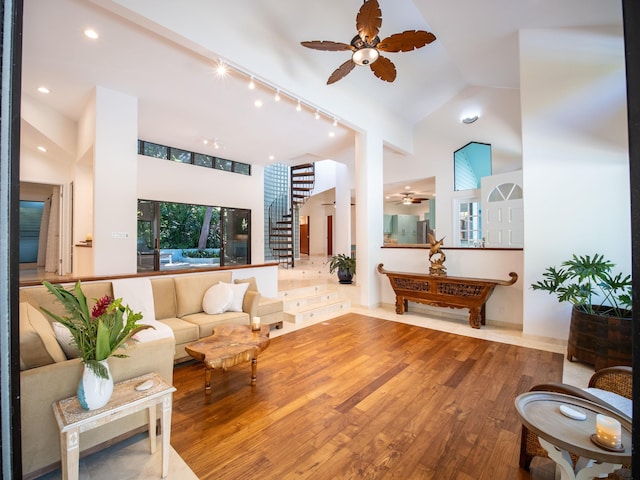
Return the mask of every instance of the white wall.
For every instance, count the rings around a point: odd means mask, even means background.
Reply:
[[[136,162],[137,142],[137,98],[102,87],[96,87],[95,94],[96,115],[95,120],[95,139],[93,165],[94,182],[93,203],[93,249],[94,275],[132,274],[137,272],[137,205],[136,188],[138,171]]]
[[[602,253],[626,273],[630,273],[630,219],[625,70],[622,37],[620,30],[585,31],[574,29],[526,30],[520,33],[521,89],[523,120],[523,151],[525,233],[524,282],[527,286],[540,279],[545,267],[558,264],[576,254]],[[526,289],[524,300],[524,333],[566,339],[568,331],[570,305],[557,303],[555,297]]]
[[[436,216],[435,235],[439,238],[446,237],[445,246],[453,246],[453,152],[471,141],[491,144],[492,152],[492,173],[497,174],[522,169],[522,150],[520,132],[521,119],[519,91],[511,89],[496,89],[472,87],[461,93],[416,126],[415,131],[416,144],[414,156],[400,161],[384,162],[384,183],[396,182],[412,178],[435,177],[436,189]],[[479,112],[479,119],[473,124],[462,124],[459,116],[470,109]],[[412,176],[406,177],[408,171]]]
[[[263,200],[264,196],[264,170],[261,166],[252,165],[252,172],[250,176],[208,168],[184,164],[138,155],[137,160],[138,172],[137,197],[142,199],[217,206],[250,209],[252,213],[251,219],[252,229],[252,243],[251,247],[252,263],[264,263],[263,239],[261,234],[264,230]]]

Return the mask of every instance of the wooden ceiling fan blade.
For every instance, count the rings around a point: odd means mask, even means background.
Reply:
[[[379,56],[377,60],[374,63],[370,64],[370,67],[376,77],[388,82],[392,82],[395,80],[397,73],[395,66],[387,57]]]
[[[333,51],[354,50],[354,47],[348,44],[343,43],[339,42],[327,41],[305,41],[300,44],[308,48],[325,51]]]
[[[359,35],[363,42],[370,44],[377,36],[382,23],[382,13],[377,0],[367,0],[360,9],[356,17],[356,27]]]
[[[333,72],[327,81],[327,85],[332,84],[343,78],[355,68],[355,63],[350,59],[344,63]]]
[[[436,38],[434,34],[426,31],[418,30],[409,30],[396,34],[392,35],[380,41],[376,46],[380,51],[391,52],[405,52],[420,48],[434,41]]]

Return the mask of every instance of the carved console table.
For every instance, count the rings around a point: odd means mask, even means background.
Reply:
[[[511,279],[507,281],[499,280],[444,276],[438,276],[427,274],[385,271],[383,264],[379,264],[377,268],[379,273],[387,275],[391,285],[396,295],[396,314],[403,314],[408,309],[408,301],[416,302],[440,307],[469,308],[469,323],[471,327],[476,328],[486,324],[485,309],[486,302],[497,285],[506,286],[512,285],[519,279],[515,272],[508,273]]]

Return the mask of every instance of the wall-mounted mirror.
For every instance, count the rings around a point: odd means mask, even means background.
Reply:
[[[477,142],[471,142],[454,152],[454,191],[477,189],[481,187],[481,178],[491,176],[492,172],[491,159],[491,145]]]
[[[423,245],[429,243],[428,234],[433,232],[435,225],[435,177],[431,177],[403,182],[384,184],[384,219],[383,223],[384,245],[388,246],[399,245]]]

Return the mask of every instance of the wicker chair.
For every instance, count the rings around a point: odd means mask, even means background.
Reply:
[[[629,399],[632,399],[632,367],[618,366],[605,368],[598,371],[591,377],[588,387],[609,391]],[[585,399],[604,406],[626,417],[625,413],[607,403],[598,397],[580,388],[560,383],[550,383],[533,386],[530,391],[544,391],[562,393]],[[520,458],[520,467],[528,472],[532,459],[536,456],[547,457],[547,452],[541,446],[536,435],[523,426],[522,431]],[[572,455],[574,465],[578,457]]]

